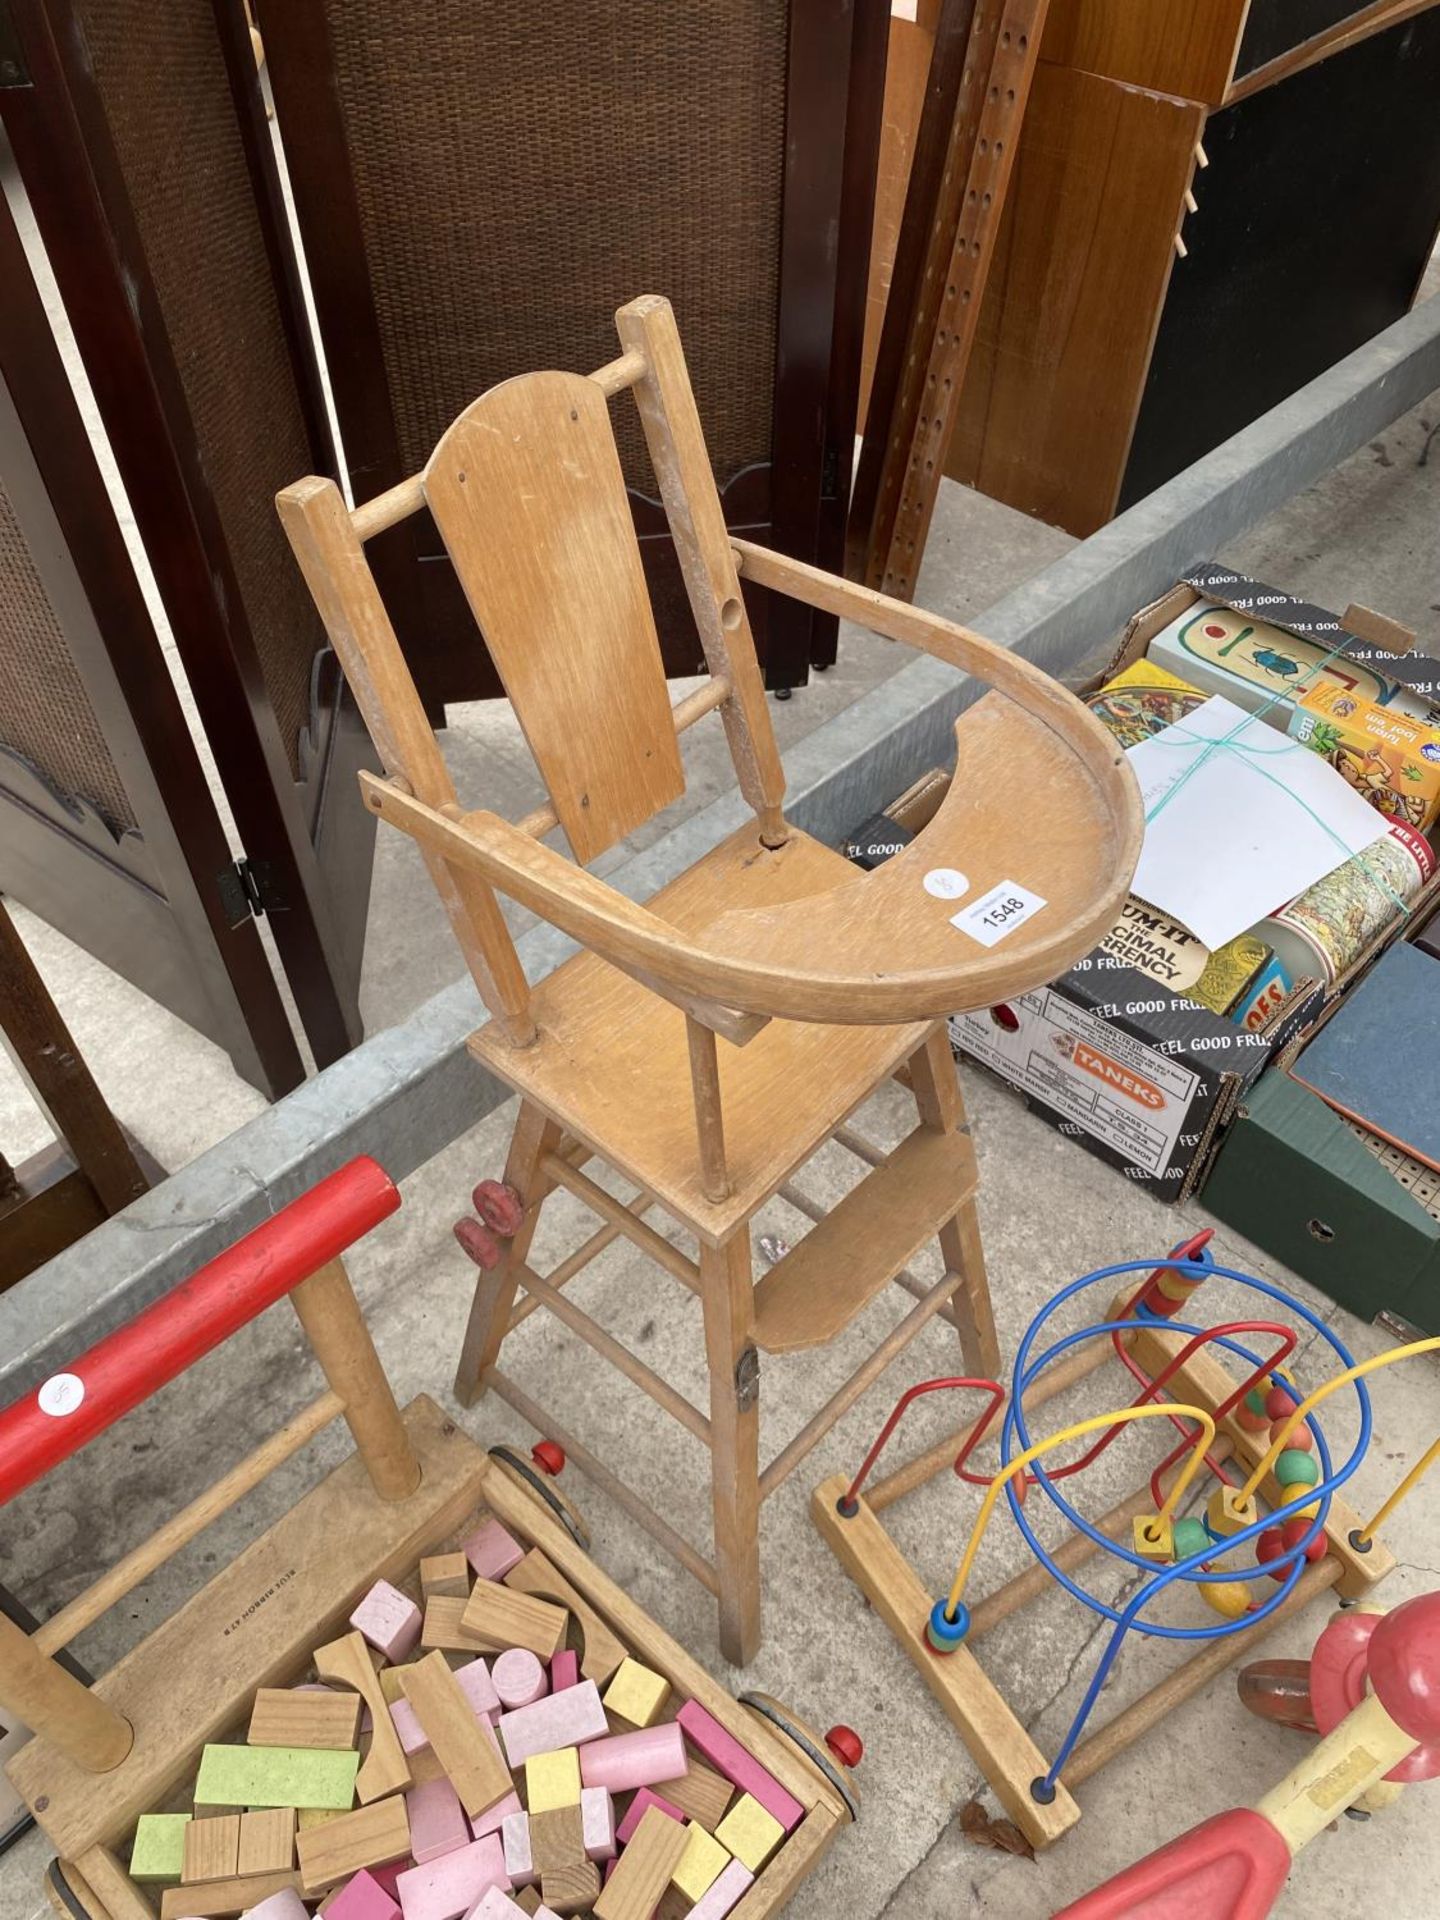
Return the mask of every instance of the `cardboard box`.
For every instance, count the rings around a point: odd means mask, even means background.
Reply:
[[[1272,988],[1241,1025],[1175,993],[1165,983],[1165,968],[1157,964],[1155,978],[1097,949],[1056,981],[999,1008],[952,1018],[949,1029],[955,1050],[997,1074],[1051,1124],[1169,1204],[1184,1198],[1204,1181],[1227,1128],[1272,1059],[1306,1032],[1408,923],[1397,918],[1330,987],[1314,979],[1300,979],[1283,995]],[[1412,688],[1416,701],[1440,696],[1440,664],[1391,653],[1343,627],[1337,617],[1217,565],[1204,565],[1132,619],[1106,672],[1079,691],[1089,694],[1144,656],[1150,640],[1194,604],[1217,601],[1326,646]],[[929,772],[884,812],[914,836],[932,819],[949,784],[946,773]],[[1440,903],[1439,873],[1412,902],[1409,925],[1424,920]]]

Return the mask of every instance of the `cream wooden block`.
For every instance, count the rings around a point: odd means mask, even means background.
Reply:
[[[526,1797],[531,1817],[561,1808],[580,1807],[581,1777],[578,1749],[571,1747],[532,1755],[525,1761]]]
[[[479,1719],[441,1651],[433,1651],[419,1662],[402,1670],[405,1695],[468,1816],[485,1813],[513,1791],[513,1782],[489,1723]]]
[[[749,1794],[742,1794],[716,1828],[714,1838],[753,1874],[757,1873],[784,1837],[784,1831],[779,1822]]]
[[[462,1551],[421,1558],[419,1573],[422,1596],[426,1604],[434,1597],[468,1599],[470,1588],[470,1569],[466,1556]]]
[[[315,1690],[261,1688],[255,1695],[247,1736],[248,1744],[261,1747],[341,1750],[356,1747],[362,1702],[358,1693]]]
[[[482,1651],[502,1651],[511,1647],[524,1647],[541,1659],[548,1660],[563,1646],[567,1622],[566,1609],[499,1583],[477,1579],[461,1617],[462,1629],[477,1640]]]
[[[250,1811],[241,1816],[237,1872],[242,1875],[254,1873],[288,1870],[294,1866],[297,1829],[297,1811],[291,1807]]]
[[[297,1835],[297,1849],[303,1892],[309,1897],[360,1870],[384,1865],[409,1855],[410,1837],[405,1796],[396,1793]]]
[[[688,1845],[688,1830],[658,1808],[648,1808],[592,1908],[596,1920],[650,1920]]]
[[[732,1855],[724,1846],[701,1826],[691,1823],[686,1826],[687,1845],[672,1875],[672,1883],[691,1903],[698,1902],[730,1863]]]
[[[628,1655],[613,1676],[603,1696],[605,1709],[635,1727],[648,1727],[658,1719],[670,1696],[671,1688],[666,1679]]]
[[[184,1831],[182,1881],[187,1884],[233,1878],[239,1871],[240,1815],[191,1819]]]

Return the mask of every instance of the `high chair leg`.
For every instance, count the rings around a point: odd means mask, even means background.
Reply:
[[[942,1224],[937,1237],[947,1270],[964,1275],[963,1285],[952,1298],[965,1368],[973,1376],[996,1378],[1000,1355],[973,1190],[950,1220]],[[936,1023],[923,1047],[908,1060],[911,1082],[920,1116],[925,1125],[942,1132],[969,1132],[959,1076],[944,1023]]]
[[[522,1100],[506,1163],[504,1179],[519,1195],[526,1209],[517,1232],[505,1243],[499,1265],[478,1275],[454,1387],[457,1399],[467,1408],[481,1397],[483,1372],[497,1361],[517,1291],[517,1272],[526,1260],[544,1198],[555,1184],[541,1169],[545,1155],[558,1149],[562,1130],[538,1108]]]
[[[700,1245],[701,1290],[709,1371],[715,1564],[719,1595],[719,1642],[724,1657],[737,1667],[747,1665],[758,1651],[761,1636],[758,1531],[760,1497],[758,1455],[759,1401],[758,1353],[751,1338],[754,1314],[749,1235],[744,1229],[719,1248]]]

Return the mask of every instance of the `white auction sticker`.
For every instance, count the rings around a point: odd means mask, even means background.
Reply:
[[[1047,904],[1044,899],[1015,882],[1007,880],[994,887],[950,919],[952,924],[987,948],[996,945]]]
[[[935,868],[924,874],[922,883],[926,891],[934,897],[942,899],[958,899],[968,891],[969,883],[967,876],[957,870],[946,868]]]
[[[79,1377],[70,1373],[60,1373],[46,1380],[38,1390],[37,1399],[40,1410],[49,1416],[62,1417],[71,1414],[81,1405],[85,1396],[85,1384]]]

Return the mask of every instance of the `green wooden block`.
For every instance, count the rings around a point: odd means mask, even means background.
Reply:
[[[196,1804],[240,1806],[250,1808],[283,1807],[350,1810],[360,1757],[357,1751],[217,1745],[204,1746],[194,1794]]]
[[[178,1882],[181,1878],[183,1861],[184,1831],[190,1820],[188,1814],[147,1814],[140,1817],[137,1824],[130,1860],[130,1877],[138,1882],[169,1881]]]

